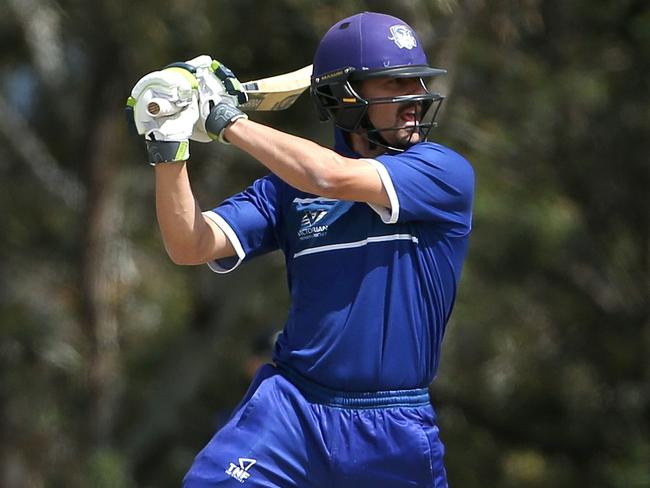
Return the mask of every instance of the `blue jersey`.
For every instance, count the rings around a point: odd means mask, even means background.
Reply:
[[[209,264],[217,272],[229,272],[241,262],[277,249],[284,251],[291,302],[286,324],[275,345],[274,360],[288,366],[314,382],[336,390],[365,391],[406,389],[426,386],[433,380],[439,363],[441,343],[454,302],[471,226],[474,174],[468,162],[457,153],[439,144],[423,142],[397,155],[383,155],[369,161],[377,169],[391,202],[390,209],[357,202],[335,200],[304,193],[292,187],[273,175],[258,180],[246,190],[228,199],[206,215],[215,221],[233,243],[238,256]]]

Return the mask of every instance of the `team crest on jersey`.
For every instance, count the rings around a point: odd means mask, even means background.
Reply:
[[[405,49],[410,50],[417,47],[417,41],[412,31],[408,27],[404,25],[398,24],[390,27],[391,37],[390,35],[388,39],[392,40],[400,49]]]
[[[244,483],[252,474],[248,471],[258,462],[254,459],[246,458],[238,458],[238,465],[231,462],[227,468],[225,472],[227,474],[241,483]]]

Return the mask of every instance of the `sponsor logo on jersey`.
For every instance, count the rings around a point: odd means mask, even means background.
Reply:
[[[305,211],[303,216],[301,220],[301,227],[313,226],[324,217],[327,213],[327,211],[322,209],[312,211],[310,210]]]
[[[327,215],[327,210],[306,210],[301,219],[300,220],[300,229],[298,229],[298,236],[301,240],[306,239],[311,239],[315,237],[324,237],[330,227],[327,225],[316,225],[317,222]]]
[[[352,206],[355,202],[343,202],[337,199],[320,197],[293,198],[293,208],[295,213],[292,212],[293,222],[297,228],[296,235],[300,241],[304,241],[318,238],[320,239],[325,238],[331,225]]]
[[[245,458],[238,458],[238,465],[231,462],[227,468],[225,472],[227,474],[241,483],[244,483],[251,475],[249,471],[253,465],[255,465],[257,461],[255,459]]]
[[[408,27],[404,25],[398,24],[390,27],[391,36],[388,37],[388,39],[393,41],[400,49],[405,49],[410,50],[417,47],[417,41],[412,31]]]
[[[298,237],[302,240],[325,236],[328,230],[329,225],[317,225],[327,214],[329,210],[323,209],[308,209],[303,212],[300,223],[300,227],[297,233]]]

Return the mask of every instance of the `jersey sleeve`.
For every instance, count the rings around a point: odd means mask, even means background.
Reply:
[[[212,210],[204,212],[203,215],[212,220],[225,234],[232,244],[236,252],[236,256],[213,261],[208,264],[211,269],[218,273],[226,273],[232,271],[243,261],[279,249],[278,225],[281,187],[281,182],[278,178],[271,175],[257,180],[246,190],[227,199]]]
[[[471,228],[472,207],[474,188],[474,172],[468,161],[457,153],[441,145],[426,142],[418,144],[399,154],[393,155],[382,155],[372,160],[368,160],[377,170],[388,194],[391,205],[390,209],[374,205],[370,205],[380,216],[384,223],[392,224],[397,222],[424,221],[438,222],[461,234],[467,234]]]

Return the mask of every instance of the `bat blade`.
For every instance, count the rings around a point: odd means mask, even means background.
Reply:
[[[249,101],[239,107],[246,111],[270,111],[283,110],[289,108],[310,84],[313,67],[311,64],[295,71],[262,79],[249,81],[242,84],[244,91],[249,95]]]

